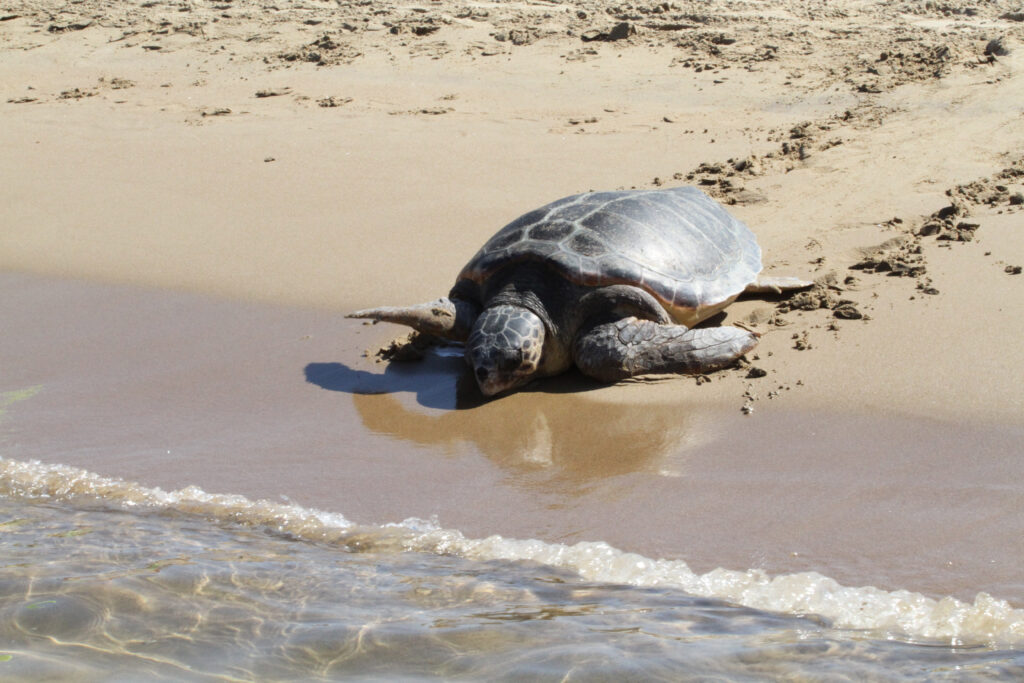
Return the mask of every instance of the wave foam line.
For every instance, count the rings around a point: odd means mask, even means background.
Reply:
[[[907,590],[886,591],[873,587],[848,587],[816,572],[770,576],[758,569],[743,571],[717,569],[704,574],[694,573],[683,560],[652,559],[615,548],[603,542],[582,542],[572,545],[503,538],[499,535],[474,540],[455,530],[441,528],[435,523],[418,519],[375,527],[356,526],[340,514],[263,500],[252,501],[243,496],[209,494],[193,486],[170,492],[96,474],[78,468],[0,458],[0,496],[33,501],[78,503],[96,502],[128,509],[160,509],[199,515],[219,521],[273,529],[307,540],[345,542],[357,536],[363,541],[378,537],[383,547],[397,541],[408,551],[458,555],[473,560],[533,561],[574,571],[587,581],[625,584],[641,587],[673,587],[699,597],[713,598],[756,609],[794,615],[817,614],[827,619],[837,628],[863,630],[879,636],[946,643],[955,646],[1017,647],[1024,644],[1024,611],[982,591],[971,604],[947,596],[938,600]]]
[[[641,587],[673,587],[695,596],[717,599],[755,609],[793,615],[817,614],[828,619],[834,627],[866,631],[886,637],[939,642],[957,646],[1015,647],[1024,644],[1024,611],[982,591],[971,604],[947,596],[938,600],[907,590],[886,591],[872,586],[850,588],[814,571],[772,576],[758,569],[743,571],[716,569],[704,574],[694,573],[683,560],[651,559],[638,554],[624,552],[603,542],[581,542],[570,546],[531,540],[515,540],[494,536],[483,539],[467,539],[458,531],[440,529],[417,536],[410,544],[410,549],[456,554],[471,559],[529,560],[574,571],[588,581],[626,584]]]
[[[241,495],[225,494],[210,494],[195,486],[169,492],[156,488],[149,488],[117,478],[111,478],[70,466],[45,464],[38,461],[23,462],[0,457],[0,496],[42,502],[88,503],[93,502],[129,509],[169,510],[206,517],[223,522],[233,522],[248,526],[269,528],[309,540],[331,540],[330,536],[340,536],[355,526],[341,515],[291,504],[261,500],[253,501]]]

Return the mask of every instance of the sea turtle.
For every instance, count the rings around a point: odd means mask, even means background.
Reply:
[[[426,333],[466,343],[466,358],[484,395],[490,396],[521,387],[534,378],[559,374],[574,364],[586,375],[608,382],[646,373],[700,374],[728,366],[757,344],[757,334],[734,326],[690,328],[728,306],[743,292],[778,292],[808,287],[813,284],[792,278],[759,278],[762,253],[751,230],[696,187],[585,193],[564,198],[523,215],[497,232],[463,268],[447,298],[409,307],[385,307],[357,311],[347,316],[404,324]]]

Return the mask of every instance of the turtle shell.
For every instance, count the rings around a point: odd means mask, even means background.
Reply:
[[[696,187],[679,187],[670,189],[587,193],[567,197],[525,214],[498,231],[467,264],[458,278],[482,283],[498,271],[518,262],[542,261],[573,282],[587,286],[626,284],[642,287],[658,299],[674,319],[681,321],[703,318],[701,310],[722,308],[754,281],[761,269],[761,251],[751,230]]]

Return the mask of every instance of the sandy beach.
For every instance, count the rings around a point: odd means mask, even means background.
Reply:
[[[1010,368],[1020,367],[1020,320],[1002,314],[1019,295],[1021,179],[1020,51],[1013,49],[1024,25],[1006,8],[889,11],[884,5],[834,11],[775,3],[767,15],[739,2],[701,13],[689,8],[522,5],[335,6],[189,5],[79,3],[73,9],[17,4],[3,21],[4,231],[0,238],[0,266],[44,275],[120,282],[337,311],[386,303],[411,303],[446,293],[459,269],[486,238],[510,219],[551,199],[587,190],[695,183],[722,200],[759,235],[768,270],[821,280],[827,293],[789,312],[752,300],[729,309],[729,318],[752,323],[766,335],[758,351],[769,378],[753,384],[757,394],[803,382],[781,402],[792,408],[867,409],[990,422],[1019,417],[1022,393]],[[749,384],[734,376],[700,400],[738,398]],[[623,40],[587,40],[621,20],[631,28]],[[836,317],[843,300],[868,320]]]
[[[631,4],[532,2],[120,2],[92,0],[69,4],[15,0],[0,15],[0,387],[0,455],[63,464],[170,489],[190,486],[335,510],[367,524],[431,517],[474,538],[492,534],[557,543],[597,540],[649,557],[685,559],[695,570],[759,568],[772,574],[817,571],[843,583],[971,600],[981,591],[1024,607],[1024,497],[1022,489],[1024,318],[1024,12],[1017,2],[800,3],[787,0]],[[355,308],[425,301],[446,294],[460,268],[491,234],[517,216],[556,198],[588,190],[662,187],[697,184],[752,228],[765,252],[766,273],[812,278],[816,288],[793,298],[740,299],[724,315],[763,334],[759,346],[740,366],[704,378],[655,376],[601,387],[573,372],[488,403],[475,394],[460,358],[431,354],[422,362],[386,364],[374,353],[405,331],[343,318]]]

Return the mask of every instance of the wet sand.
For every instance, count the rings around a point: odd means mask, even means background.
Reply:
[[[2,315],[20,334],[3,336],[4,386],[36,390],[32,396],[8,405],[4,417],[4,456],[76,466],[170,490],[193,484],[212,492],[235,493],[341,512],[358,523],[384,523],[418,516],[477,537],[493,534],[558,542],[598,540],[651,557],[684,559],[696,570],[762,568],[772,574],[819,570],[846,585],[870,585],[971,599],[982,589],[1016,603],[1023,601],[1020,498],[1016,457],[1024,426],[959,423],[871,411],[792,410],[779,398],[746,417],[727,400],[716,399],[719,387],[682,379],[600,388],[575,374],[481,405],[459,358],[432,358],[420,363],[385,366],[361,357],[361,348],[381,338],[380,328],[359,326],[326,311],[238,303],[197,295],[6,274]]]
[[[1020,447],[1024,413],[1020,305],[1024,298],[1022,187],[1024,27],[1000,2],[975,12],[927,10],[905,15],[881,5],[836,12],[781,2],[754,16],[740,4],[611,15],[588,3],[575,14],[555,5],[386,7],[372,20],[357,6],[186,8],[86,2],[68,14],[21,2],[0,22],[0,158],[1,392],[39,391],[6,407],[1,426],[4,457],[64,463],[157,486],[281,497],[374,523],[431,516],[474,537],[493,533],[555,541],[599,540],[652,557],[680,557],[697,569],[762,567],[772,573],[812,569],[847,583],[971,598],[980,590],[1024,605]],[[496,228],[528,209],[575,191],[699,183],[755,229],[772,272],[819,278],[823,286],[796,307],[780,301],[741,300],[726,313],[765,334],[750,362],[768,373],[756,380],[737,368],[701,384],[688,377],[599,388],[574,375],[541,383],[506,399],[480,404],[455,358],[386,366],[366,357],[401,331],[344,320],[343,312],[371,305],[410,303],[443,295],[462,264]],[[620,41],[583,40],[619,21],[637,30]],[[999,35],[1008,54],[985,54]]]

